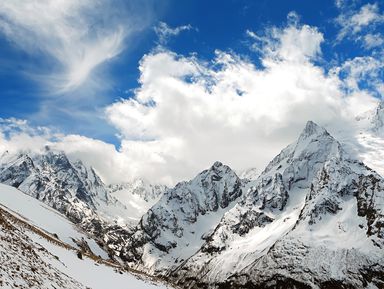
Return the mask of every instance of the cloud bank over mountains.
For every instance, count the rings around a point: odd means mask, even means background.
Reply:
[[[288,15],[287,24],[283,27],[269,27],[261,34],[250,30],[245,31],[251,42],[250,49],[260,56],[260,65],[232,51],[216,51],[214,58],[208,61],[200,59],[198,55],[180,55],[161,45],[141,58],[139,84],[130,97],[116,101],[105,108],[105,119],[118,130],[121,143],[119,148],[101,141],[78,135],[63,135],[44,130],[7,132],[5,128],[19,120],[3,120],[1,149],[16,149],[21,142],[20,148],[43,149],[47,143],[51,148],[65,150],[70,156],[83,158],[96,168],[107,183],[116,182],[142,176],[154,182],[170,184],[189,178],[218,159],[239,170],[255,167],[263,168],[269,160],[296,137],[308,119],[330,128],[331,132],[342,127],[348,129],[355,116],[374,108],[379,101],[378,94],[383,91],[379,76],[383,68],[380,53],[368,54],[348,60],[329,69],[322,67],[322,45],[329,40],[318,28],[300,23],[298,15],[293,12]],[[92,41],[100,40],[97,32],[94,38],[82,48],[86,49],[87,45],[96,46],[97,51],[89,56],[69,50],[68,55],[54,54],[83,35],[84,31],[69,29],[71,39],[61,38],[62,47],[50,46],[37,48],[53,54],[60,62],[61,57],[69,60],[62,66],[68,65],[64,89],[76,85],[91,72],[94,67],[119,53],[122,48],[123,39],[128,32],[116,32],[96,45]],[[349,22],[355,18],[342,15],[352,15],[353,10],[346,11],[340,2],[341,15],[336,20],[340,28],[337,41],[341,41],[346,37],[367,37],[381,20],[380,8],[376,5],[354,10],[356,15],[363,13],[366,20],[360,17],[358,25]],[[84,69],[71,73],[71,59],[80,59]],[[166,36],[175,35],[192,27],[188,25],[173,29]],[[64,24],[51,28],[59,31],[67,29],[66,15],[61,15]],[[160,33],[160,44],[166,44],[162,37]],[[44,30],[40,36],[45,39]]]

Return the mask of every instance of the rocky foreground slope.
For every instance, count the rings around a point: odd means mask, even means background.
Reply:
[[[84,288],[103,289],[112,287],[118,289],[127,288],[127,283],[130,288],[145,289],[165,288],[167,287],[145,276],[126,272],[123,265],[106,259],[107,255],[97,244],[84,233],[80,231],[64,217],[46,205],[12,187],[0,183],[0,288],[34,288],[45,289],[60,288],[64,289],[70,288],[77,289]]]
[[[55,256],[44,248],[35,243],[25,232],[27,229],[24,223],[20,222],[11,214],[0,207],[0,258],[1,262],[0,275],[0,288],[48,288],[86,288],[85,286],[69,276],[61,272],[49,262],[55,260]],[[55,238],[47,235],[48,238]]]

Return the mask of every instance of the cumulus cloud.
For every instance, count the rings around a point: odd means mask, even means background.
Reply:
[[[154,30],[158,37],[158,40],[159,44],[164,45],[168,42],[171,37],[174,37],[180,34],[181,32],[186,31],[193,29],[195,29],[189,24],[175,27],[171,27],[167,24],[164,22],[159,22],[159,23],[155,28],[154,26]]]
[[[188,178],[217,160],[221,160],[236,169],[255,167],[261,168],[286,145],[295,139],[307,120],[311,119],[327,126],[343,125],[356,115],[375,106],[377,101],[373,96],[356,88],[353,94],[345,94],[344,81],[339,75],[340,71],[328,73],[312,61],[320,57],[323,35],[316,28],[294,22],[282,29],[272,27],[262,36],[256,35],[253,31],[248,31],[262,55],[263,68],[258,68],[251,62],[233,53],[217,51],[215,59],[208,63],[201,61],[194,56],[190,57],[182,56],[166,50],[154,52],[144,56],[140,64],[140,86],[136,89],[134,97],[116,102],[105,110],[110,122],[120,130],[122,140],[120,152],[125,155],[130,165],[130,174],[147,177],[152,180],[169,183]]]
[[[136,8],[133,0],[128,7],[123,1],[91,0],[78,1],[74,0],[5,0],[0,2],[0,31],[11,42],[28,53],[43,55],[48,55],[54,68],[47,71],[32,71],[33,75],[40,74],[36,78],[48,87],[50,93],[63,93],[72,91],[85,83],[91,76],[96,67],[117,56],[124,48],[126,39],[135,31],[142,28],[148,17],[142,13],[138,16],[134,16],[129,12]]]
[[[169,184],[190,178],[219,159],[237,170],[255,167],[261,170],[285,146],[296,139],[307,120],[313,120],[333,131],[340,129],[346,130],[355,116],[375,107],[378,101],[370,90],[364,89],[359,81],[362,76],[369,76],[371,80],[378,79],[376,74],[381,64],[370,58],[353,59],[328,71],[316,64],[321,57],[321,46],[324,40],[323,34],[314,27],[300,24],[297,15],[291,13],[286,27],[280,28],[272,27],[259,35],[251,31],[247,33],[254,42],[252,49],[260,53],[262,66],[257,66],[250,60],[231,52],[216,51],[216,56],[210,61],[202,61],[196,55],[184,56],[165,49],[157,49],[143,57],[139,66],[140,74],[139,85],[133,92],[133,97],[122,99],[108,106],[105,111],[108,121],[120,131],[121,144],[118,149],[104,142],[78,135],[60,135],[29,132],[36,141],[32,146],[42,146],[46,143],[58,150],[65,150],[72,158],[80,158],[93,165],[107,183],[143,177],[154,183],[159,182]],[[3,130],[0,143],[12,146],[19,132],[13,136]]]

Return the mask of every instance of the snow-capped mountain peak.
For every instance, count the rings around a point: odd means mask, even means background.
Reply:
[[[324,134],[328,134],[328,133],[325,129],[314,122],[312,121],[308,121],[305,126],[299,137],[299,141],[305,139],[309,137],[318,136]]]
[[[124,259],[135,264],[138,268],[154,272],[170,267],[175,266],[187,258],[200,248],[204,241],[204,235],[215,227],[225,212],[231,208],[242,194],[242,183],[234,171],[220,162],[216,162],[208,169],[203,171],[190,181],[178,183],[174,188],[167,190],[157,203],[143,216],[131,238],[127,243],[123,253]],[[154,256],[161,256],[161,260],[152,258]]]
[[[197,252],[170,274],[174,280],[186,287],[200,286],[210,288],[250,288],[254,286],[262,288],[273,288],[278,285],[282,288],[290,284],[289,288],[331,288],[329,282],[360,288],[366,283],[382,284],[379,278],[384,266],[372,269],[370,264],[383,264],[384,237],[382,233],[384,204],[384,180],[377,174],[359,161],[351,159],[344,151],[340,144],[324,129],[309,121],[297,140],[274,158],[257,180],[245,184],[247,192],[244,198],[225,214],[217,226],[205,239],[206,241]],[[350,271],[335,269],[333,263],[343,267],[344,262],[348,262]],[[376,277],[367,279],[364,272]]]
[[[167,190],[167,186],[159,184],[153,184],[148,181],[141,178],[137,178],[132,181],[123,183],[109,185],[109,189],[113,195],[117,196],[119,199],[123,200],[134,195],[138,196],[145,201],[150,203],[159,199],[163,193]]]
[[[249,168],[245,170],[239,172],[239,177],[244,180],[247,181],[247,180],[249,181],[257,179],[257,178],[260,174],[260,172],[258,168]]]
[[[356,121],[350,124],[350,127],[342,128],[333,132],[335,136],[342,144],[349,154],[363,161],[367,165],[383,176],[384,174],[384,100],[381,100],[375,108],[365,112],[355,118]]]
[[[286,174],[295,175],[300,179],[307,179],[310,171],[315,174],[316,174],[318,168],[328,159],[335,158],[347,157],[347,154],[342,147],[340,143],[323,128],[311,121],[309,121],[300,135],[297,141],[287,147],[269,163],[261,175],[265,175],[271,171],[273,175],[276,171],[281,172],[285,170]],[[287,166],[292,167],[297,167],[295,171],[286,170]]]

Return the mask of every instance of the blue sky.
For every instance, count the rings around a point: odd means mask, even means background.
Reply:
[[[225,118],[233,120],[217,139],[231,137],[233,125],[250,125],[253,117],[256,123],[276,123],[270,140],[275,139],[274,132],[283,138],[276,143],[276,149],[293,137],[319,97],[328,106],[341,100],[355,107],[335,114],[350,115],[373,105],[384,91],[383,85],[384,5],[383,1],[360,1],[356,0],[318,1],[281,0],[257,1],[240,0],[210,1],[191,0],[175,1],[168,0],[158,1],[87,0],[82,2],[44,0],[40,1],[6,0],[0,5],[0,117],[4,120],[11,118],[28,121],[28,134],[37,134],[38,127],[49,127],[56,135],[74,135],[113,144],[118,152],[135,151],[140,158],[146,158],[146,153],[158,161],[158,157],[177,162],[177,156],[165,157],[178,144],[200,140],[198,147],[203,145],[211,132],[198,125],[200,119],[194,114],[189,115],[186,107],[195,92],[209,91],[209,95],[195,100],[201,104],[208,98],[210,102],[201,108],[208,123],[217,124],[212,109],[229,100],[223,95],[233,88],[239,99],[243,94],[256,101],[251,103],[258,112],[253,115],[235,101],[227,103],[238,111],[229,111]],[[269,95],[276,84],[272,83],[270,87],[249,87],[241,82],[242,73],[254,73],[255,84],[260,75],[275,77],[285,88],[280,97],[299,95],[303,86],[307,86],[306,91],[313,91],[314,96],[305,95],[289,102],[304,118],[296,120],[284,110],[275,115],[273,107],[280,107],[280,99]],[[299,75],[310,68],[308,80],[296,79],[294,85],[287,80],[286,71],[290,69]],[[327,100],[326,87],[317,87],[320,78],[335,85],[335,99]],[[184,138],[184,129],[173,124],[186,115],[190,116],[183,120],[192,139]],[[179,85],[194,84],[189,94],[188,88],[179,96]],[[319,115],[314,117],[325,123],[336,120]],[[253,133],[261,139],[260,130],[244,132],[244,138]],[[185,147],[179,155],[198,154]],[[189,164],[194,168],[209,162],[208,156],[202,164]],[[172,113],[160,110],[169,106]],[[224,154],[238,147],[234,144]],[[271,105],[266,99],[277,99]],[[289,122],[292,133],[286,133]],[[223,92],[216,99],[216,90]],[[340,109],[333,107],[329,114]],[[232,84],[231,78],[240,80]],[[173,121],[166,119],[173,114]],[[265,104],[265,109],[257,110]]]

